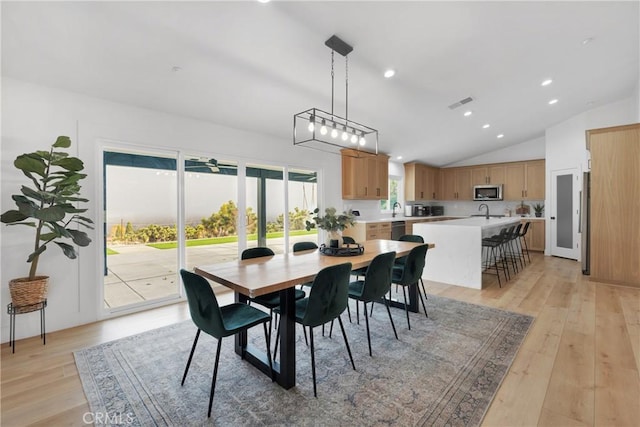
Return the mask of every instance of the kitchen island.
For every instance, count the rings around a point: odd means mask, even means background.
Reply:
[[[491,236],[499,233],[500,229],[513,225],[517,225],[520,221],[520,217],[491,218],[479,217],[466,218],[428,223],[418,223],[413,226],[413,234],[421,235],[427,243],[435,243],[435,249],[428,251],[423,275],[424,279],[450,284],[478,289],[482,289],[482,238]]]

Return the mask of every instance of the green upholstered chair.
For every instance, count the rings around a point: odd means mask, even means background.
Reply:
[[[424,243],[424,240],[422,236],[418,235],[407,234],[402,236],[397,240],[418,243]],[[396,259],[394,266],[399,267],[403,265],[406,261],[407,256],[401,257]],[[420,278],[420,282],[425,299],[428,299],[425,287],[422,278]]]
[[[429,246],[425,244],[413,248],[407,256],[403,266],[394,266],[392,272],[392,283],[402,286],[408,327],[410,330],[410,322],[408,312],[408,308],[406,291],[406,287],[411,286],[416,286],[416,288],[424,270],[426,255]],[[425,302],[419,289],[416,289],[418,295],[422,303],[425,314],[428,318]]]
[[[297,252],[307,250],[313,250],[318,249],[318,245],[316,243],[309,241],[300,241],[302,242],[298,242],[294,243],[293,248],[293,252]]]
[[[318,249],[318,245],[316,243],[308,241],[300,241],[302,242],[298,242],[294,243],[293,248],[293,253],[308,250],[313,250]],[[311,286],[312,282],[308,282],[300,284],[300,289],[302,289],[304,285],[305,286]]]
[[[389,307],[389,304],[386,295],[390,290],[392,269],[394,263],[396,252],[388,252],[376,256],[371,262],[366,272],[364,280],[358,280],[349,284],[349,297],[357,301],[356,304],[362,301],[364,305],[364,315],[366,323],[367,335],[370,357],[372,354],[370,332],[366,306],[367,302],[373,302],[382,298],[385,303],[394,333],[397,340],[398,338]]]
[[[263,324],[271,379],[274,379],[270,351],[269,335],[267,329],[267,324],[270,320],[270,316],[265,312],[245,304],[235,303],[220,307],[213,291],[206,279],[198,275],[182,269],[180,272],[186,292],[191,317],[194,323],[198,328],[181,382],[183,387],[201,331],[214,337],[218,340],[209,400],[208,417],[210,417],[215,389],[222,339],[223,338],[246,330],[261,323]]]
[[[365,276],[366,271],[368,267],[364,267],[353,270],[350,275],[354,275],[357,278],[361,276]],[[356,240],[349,236],[344,236],[342,237],[344,245],[345,244],[356,244]]]
[[[316,276],[311,287],[309,297],[296,301],[295,321],[303,326],[309,328],[309,338],[311,350],[311,356],[314,396],[317,397],[315,355],[313,328],[334,320],[337,318],[344,338],[345,343],[353,369],[356,370],[343,324],[340,316],[348,306],[349,279],[352,265],[350,262],[323,268]],[[274,310],[279,312],[279,307]]]
[[[342,236],[343,242],[345,244],[356,244],[356,240],[349,236]]]
[[[271,293],[259,296],[250,299],[250,302],[254,302],[267,308],[270,310],[270,315],[273,316],[273,309],[280,306],[280,297],[279,292],[273,292]],[[249,248],[244,250],[241,255],[241,259],[243,260],[276,255],[269,247],[255,247],[253,248]],[[301,299],[305,297],[304,291],[296,289],[295,292],[295,299]]]

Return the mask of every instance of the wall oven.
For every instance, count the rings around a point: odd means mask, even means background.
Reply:
[[[503,200],[503,184],[498,184],[496,185],[475,185],[473,189],[473,199],[477,201],[482,201]]]

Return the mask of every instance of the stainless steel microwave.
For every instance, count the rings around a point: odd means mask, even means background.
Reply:
[[[498,184],[496,185],[478,185],[474,186],[473,191],[473,199],[477,201],[482,201],[503,200],[503,184]]]

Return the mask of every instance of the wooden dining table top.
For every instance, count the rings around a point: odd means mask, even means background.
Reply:
[[[237,260],[223,263],[199,266],[194,269],[195,273],[231,289],[250,298],[286,289],[299,284],[312,281],[319,271],[326,267],[349,262],[354,269],[368,266],[372,259],[379,254],[394,251],[397,257],[407,256],[413,247],[422,245],[422,243],[377,239],[363,242],[364,253],[353,256],[331,256],[323,254],[318,250],[310,250],[243,260]],[[435,244],[427,243],[429,248],[433,248]]]

